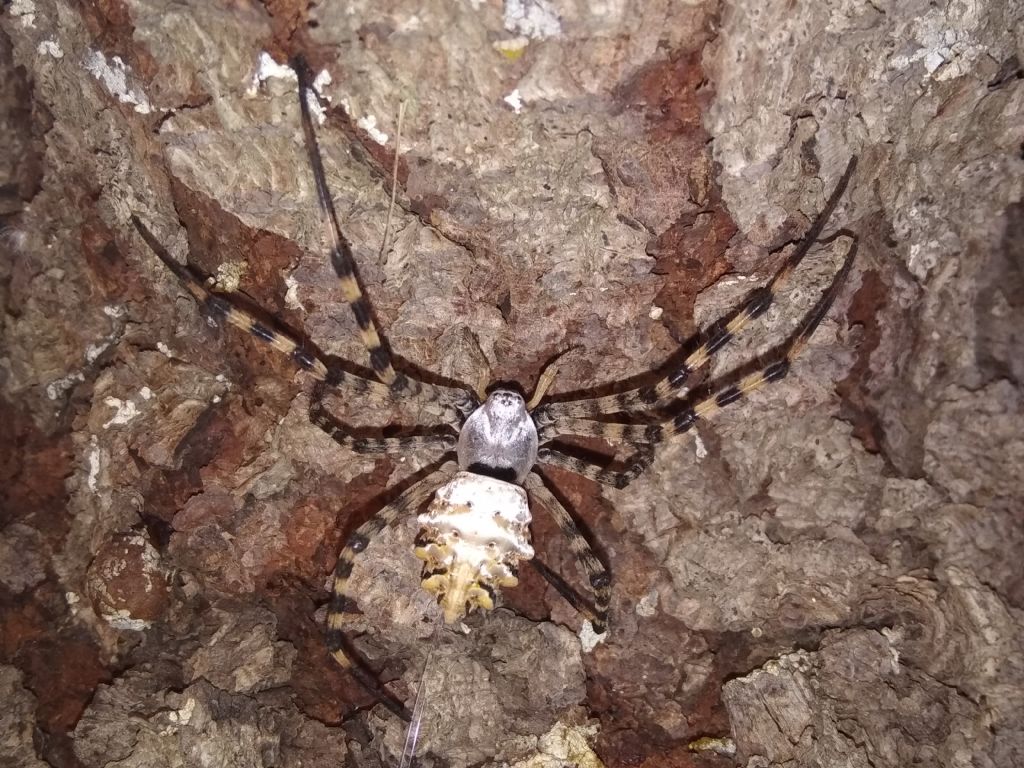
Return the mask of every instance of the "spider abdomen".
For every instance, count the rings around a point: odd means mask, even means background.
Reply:
[[[530,543],[529,525],[532,519],[525,490],[518,485],[464,470],[440,488],[426,511],[417,518],[421,526],[415,553],[423,562],[422,587],[437,596],[447,623],[454,623],[476,608],[493,609],[497,588],[516,586],[518,562],[533,559],[534,551]]]

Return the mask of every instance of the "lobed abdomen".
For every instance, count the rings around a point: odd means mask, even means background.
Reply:
[[[439,489],[427,510],[418,517],[421,527],[417,540],[416,554],[423,562],[422,587],[437,596],[447,623],[454,623],[476,608],[493,609],[498,588],[516,586],[518,562],[534,558],[534,551],[530,543],[529,525],[532,519],[525,490],[518,485],[463,470]]]

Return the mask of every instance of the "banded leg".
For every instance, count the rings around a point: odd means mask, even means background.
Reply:
[[[433,433],[421,435],[410,435],[390,437],[364,436],[354,434],[336,419],[324,410],[318,399],[314,399],[311,403],[309,414],[310,421],[321,429],[339,445],[360,454],[406,455],[420,451],[440,448],[447,452],[455,449],[458,439],[450,433]]]
[[[607,617],[611,594],[611,574],[597,557],[587,539],[583,536],[575,522],[564,506],[547,487],[542,476],[532,471],[525,481],[526,489],[554,518],[561,531],[569,540],[570,546],[595,593],[595,601],[592,622],[595,633],[602,634],[607,630]]]
[[[323,360],[288,335],[274,329],[260,321],[247,311],[235,306],[226,298],[208,290],[198,278],[186,267],[176,261],[137,216],[132,215],[132,221],[139,233],[156,256],[170,269],[197,301],[213,315],[251,335],[288,357],[301,369],[311,374],[314,378],[331,386],[357,394],[367,395],[376,402],[390,402],[393,398],[390,389],[381,383],[352,374],[336,368],[330,370]]]
[[[543,407],[537,418],[548,420],[560,417],[590,417],[659,407],[680,396],[690,375],[709,362],[715,353],[725,346],[753,320],[761,316],[769,309],[781,287],[794,271],[820,235],[839,202],[857,165],[857,157],[852,157],[824,208],[793,253],[765,286],[753,291],[738,310],[714,323],[705,341],[684,360],[681,365],[652,386],[590,399],[552,403]]]
[[[645,444],[657,441],[660,433],[660,425],[631,424],[612,422],[603,422],[579,418],[568,417],[559,419],[538,429],[538,441],[543,444],[560,436],[595,437],[612,444],[625,441],[634,444]]]
[[[547,446],[540,448],[538,452],[538,463],[572,472],[599,483],[621,489],[625,487],[644,471],[654,460],[654,445],[648,445],[639,450],[618,469],[610,468],[564,452],[555,447]]]
[[[305,145],[313,173],[320,211],[324,242],[330,243],[330,262],[340,282],[343,299],[349,304],[359,328],[361,339],[368,352],[370,364],[377,377],[399,395],[412,396],[417,395],[446,407],[454,408],[464,420],[478,404],[476,395],[468,390],[431,384],[417,380],[395,370],[390,353],[384,343],[359,280],[355,261],[350,245],[341,230],[327,183],[324,167],[311,117],[307,98],[316,98],[308,65],[300,56],[292,61],[299,83],[299,98]]]
[[[328,606],[326,641],[331,655],[340,666],[350,672],[359,683],[393,712],[406,721],[410,720],[410,713],[376,678],[366,667],[357,656],[348,649],[344,634],[347,599],[346,586],[351,573],[355,557],[366,549],[370,541],[375,535],[407,513],[414,511],[429,499],[434,492],[455,473],[457,466],[455,462],[449,461],[411,486],[350,535],[340,553],[335,567],[331,598]]]
[[[826,315],[850,271],[858,249],[858,240],[854,234],[842,229],[836,236],[852,237],[852,243],[842,266],[826,292],[821,296],[796,333],[778,349],[770,363],[743,377],[737,382],[723,387],[713,394],[702,399],[654,427],[647,427],[652,450],[640,452],[621,470],[605,469],[550,448],[542,448],[538,453],[538,462],[565,468],[607,485],[622,488],[638,476],[653,462],[655,446],[667,439],[690,431],[698,421],[710,419],[727,406],[739,401],[751,392],[768,384],[780,381],[788,374],[794,361],[806,347],[811,337]]]

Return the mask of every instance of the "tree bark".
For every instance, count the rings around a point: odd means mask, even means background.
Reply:
[[[614,576],[610,635],[591,649],[578,615],[529,568],[492,615],[468,619],[465,633],[438,628],[438,609],[420,586],[412,520],[379,535],[356,562],[349,636],[390,689],[409,703],[425,675],[423,765],[1008,766],[1024,763],[1024,577],[1024,471],[1024,157],[1024,9],[1016,2],[586,2],[539,0],[343,3],[12,0],[0,18],[0,206],[3,306],[0,585],[0,763],[18,766],[393,765],[405,727],[330,660],[322,635],[328,576],[344,537],[438,456],[364,457],[337,446],[306,419],[311,380],[256,339],[211,322],[131,226],[134,212],[171,251],[265,319],[366,370],[369,363],[323,246],[288,58],[303,53],[319,77],[325,118],[317,128],[332,193],[376,317],[402,367],[466,382],[514,381],[530,392],[546,362],[563,353],[554,394],[589,391],[626,379],[649,384],[677,350],[773,275],[815,218],[852,155],[861,162],[825,233],[854,230],[861,246],[848,284],[789,375],[662,448],[648,472],[620,491],[556,470],[550,476],[605,556]],[[827,287],[848,247],[840,238],[814,247],[770,310],[716,357],[695,393],[784,341]],[[437,424],[440,414],[411,400],[384,407],[341,394],[330,405],[341,421],[362,426]],[[582,586],[571,550],[544,509],[534,508],[534,545],[543,561]]]

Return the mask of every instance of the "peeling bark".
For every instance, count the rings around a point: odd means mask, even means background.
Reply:
[[[517,380],[529,391],[547,360],[566,350],[554,392],[589,391],[626,378],[644,382],[688,339],[771,275],[815,217],[851,154],[861,163],[829,229],[855,229],[862,247],[848,286],[790,375],[665,449],[628,490],[604,489],[564,472],[550,473],[605,555],[615,576],[611,636],[584,652],[578,616],[532,571],[465,634],[435,629],[437,608],[420,588],[409,524],[381,534],[359,559],[352,578],[354,643],[399,697],[412,698],[429,652],[424,765],[1009,766],[1024,762],[1024,585],[1018,554],[1024,544],[1023,215],[1024,13],[1018,3],[696,2],[419,2],[351,3],[14,0],[0,18],[0,237],[3,316],[0,473],[0,762],[16,766],[393,765],[405,728],[334,665],[322,643],[325,583],[343,538],[436,456],[393,461],[341,450],[305,418],[310,382],[249,337],[213,326],[134,232],[129,214],[141,216],[173,254],[238,292],[240,301],[331,354],[365,367],[365,353],[323,250],[292,80],[258,77],[261,52],[282,61],[299,52],[331,77],[320,138],[332,192],[378,320],[403,364],[464,381]],[[843,257],[839,245],[815,247],[777,303],[712,365],[711,381],[780,343],[815,302]],[[408,426],[438,417],[407,402],[381,409],[341,394],[330,405],[349,424]],[[570,547],[539,508],[533,538],[543,560],[579,584]],[[395,209],[384,249],[399,104],[405,102]]]

